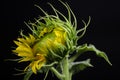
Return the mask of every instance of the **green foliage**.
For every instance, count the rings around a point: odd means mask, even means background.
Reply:
[[[90,59],[88,59],[86,60],[77,62],[73,62],[69,65],[71,65],[70,72],[70,73],[74,74],[79,72],[87,68],[88,67],[93,67],[90,63]]]
[[[83,47],[78,47],[78,54],[79,54],[83,53],[87,51],[91,51],[95,52],[97,56],[104,58],[110,65],[112,65],[107,56],[105,52],[98,50],[94,45],[90,44],[91,45],[84,44]]]
[[[28,70],[30,71],[27,71],[25,75],[23,80],[29,80],[32,74],[33,74],[32,70]]]

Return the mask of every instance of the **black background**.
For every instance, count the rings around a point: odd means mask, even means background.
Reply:
[[[88,58],[88,57],[92,58],[92,64],[96,67],[90,68],[88,68],[81,72],[73,76],[73,80],[119,80],[119,63],[119,57],[120,55],[119,50],[120,40],[119,36],[120,32],[119,26],[120,28],[120,9],[119,0],[63,0],[63,2],[67,2],[71,7],[77,18],[78,22],[78,28],[81,28],[82,26],[81,20],[88,20],[88,16],[91,16],[92,20],[90,26],[89,26],[85,35],[79,42],[79,44],[88,43],[94,44],[97,48],[104,51],[108,56],[113,66],[109,66],[103,59],[96,57],[93,53],[89,55],[83,55],[83,57]],[[1,11],[2,15],[0,16],[1,22],[2,20],[0,27],[0,58],[0,80],[21,80],[23,79],[23,75],[19,76],[13,76],[16,72],[14,68],[17,67],[21,68],[22,66],[18,64],[17,63],[17,62],[4,61],[5,59],[16,58],[18,58],[16,56],[12,54],[11,49],[12,51],[12,46],[15,46],[13,42],[19,35],[19,31],[23,28],[25,34],[31,31],[25,26],[24,21],[34,21],[34,18],[37,18],[39,14],[40,15],[43,16],[42,12],[37,8],[33,4],[37,4],[47,11],[47,12],[52,14],[53,13],[51,8],[47,5],[47,1],[51,3],[62,12],[66,14],[66,11],[57,0],[5,0],[1,2],[2,7]],[[37,77],[34,74],[31,79],[32,80],[43,80],[43,74],[38,74]],[[56,80],[50,73],[47,79],[48,80]],[[79,60],[85,59],[81,57]]]

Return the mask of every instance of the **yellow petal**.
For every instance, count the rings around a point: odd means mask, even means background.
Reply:
[[[31,47],[30,49],[29,45],[21,43],[22,42],[15,41],[14,42],[18,47],[17,46],[16,50],[21,51],[26,51],[30,52],[31,51]]]
[[[33,59],[29,57],[26,57],[24,58],[18,62],[23,62],[30,61]]]
[[[35,62],[36,68],[37,70],[41,68],[42,66],[41,67],[39,66],[40,60],[39,60]]]
[[[26,40],[29,45],[31,43],[31,39],[28,37],[26,37]]]
[[[22,45],[22,43],[18,41],[14,41],[14,43],[18,46]]]
[[[34,43],[35,41],[35,37],[32,35],[30,33],[28,38],[26,35],[25,39],[23,38],[18,38],[18,42],[19,41],[23,43],[25,43],[29,45]]]
[[[31,63],[31,66],[33,73],[37,74],[35,73],[37,73],[36,66],[36,61],[35,61]]]
[[[44,36],[45,33],[48,33],[48,28],[44,28],[40,33],[39,37]]]
[[[26,43],[26,40],[23,38],[18,38],[19,41],[25,43]]]
[[[29,34],[31,41],[31,43],[34,43],[35,41],[35,37],[33,35]]]
[[[20,46],[16,48],[16,52],[25,52],[23,51],[30,53],[32,53],[31,49],[26,47],[27,46]]]
[[[19,51],[18,56],[25,57],[34,57],[32,53],[24,52],[20,52]]]

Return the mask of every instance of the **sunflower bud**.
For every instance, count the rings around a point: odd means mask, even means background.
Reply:
[[[29,65],[23,70],[27,73],[24,80],[29,80],[27,79],[31,76],[31,72],[35,73],[36,74],[38,72],[44,72],[47,74],[50,69],[60,80],[71,80],[72,75],[86,68],[87,67],[92,67],[92,65],[90,63],[90,59],[88,59],[84,61],[74,62],[79,56],[87,51],[93,51],[95,52],[97,56],[104,58],[110,65],[112,65],[109,60],[107,56],[104,52],[99,50],[93,45],[86,45],[88,44],[80,45],[80,47],[77,43],[78,40],[84,35],[89,24],[91,19],[90,16],[88,22],[83,21],[84,27],[78,30],[77,27],[77,21],[75,16],[68,4],[61,1],[60,1],[66,8],[68,12],[68,17],[65,16],[51,5],[49,2],[49,4],[52,8],[55,13],[55,15],[50,15],[43,10],[43,9],[36,5],[45,15],[44,17],[40,17],[37,19],[35,19],[35,22],[25,23],[32,32],[33,33],[29,33],[29,35],[24,35],[21,31],[21,37],[14,41],[14,42],[17,46],[17,48],[12,51],[22,58],[18,60],[20,61],[18,62],[29,62]],[[74,53],[76,54],[71,54]]]
[[[41,9],[45,14],[45,16],[44,17],[40,17],[33,23],[25,23],[30,29],[32,32],[33,33],[28,35],[30,36],[22,35],[24,34],[20,35],[23,37],[16,39],[18,40],[13,42],[18,46],[15,50],[12,51],[15,52],[18,56],[22,57],[20,61],[19,62],[29,61],[30,63],[25,69],[26,72],[30,67],[34,73],[37,73],[37,70],[41,69],[41,67],[47,64],[51,64],[51,63],[56,61],[58,62],[64,58],[67,53],[68,49],[70,50],[71,48],[71,51],[76,42],[77,36],[76,38],[77,34],[75,33],[77,33],[75,29],[76,29],[75,24],[76,26],[76,22],[74,23],[72,25],[71,21],[70,16],[71,18],[71,14],[69,14],[69,20],[61,13],[57,10],[50,4],[50,5],[53,9],[57,16],[49,15],[43,10],[38,6],[37,7]],[[68,5],[66,6],[68,10],[68,13],[72,12]],[[63,20],[62,20],[58,17],[61,16],[65,19]],[[76,20],[76,18],[74,16],[75,22]],[[75,15],[73,14],[72,14],[73,16]]]

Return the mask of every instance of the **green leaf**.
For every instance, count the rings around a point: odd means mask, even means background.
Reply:
[[[88,44],[83,45],[85,46],[79,47],[78,52],[79,54],[83,53],[87,51],[94,51],[95,52],[97,56],[104,58],[110,65],[112,65],[107,56],[105,52],[98,50],[95,46],[91,44],[88,46],[86,45]]]
[[[90,51],[94,51],[95,52],[97,56],[104,58],[110,65],[112,65],[107,56],[105,52],[98,50],[94,45],[90,44],[91,45],[87,46],[87,50]]]
[[[24,75],[24,79],[22,80],[29,80],[32,74],[33,74],[32,70],[28,71],[27,70],[25,77]]]
[[[76,52],[77,52],[74,56],[70,58],[70,62],[72,62],[76,60],[80,55],[88,51],[94,51],[95,52],[97,56],[104,58],[110,65],[112,65],[107,56],[105,52],[98,50],[94,45],[90,44],[91,45],[83,44],[85,45],[78,46]]]
[[[93,67],[90,63],[90,59],[88,59],[86,60],[77,62],[73,62],[72,61],[70,70],[72,73],[73,74],[77,73],[87,68],[88,67]]]

